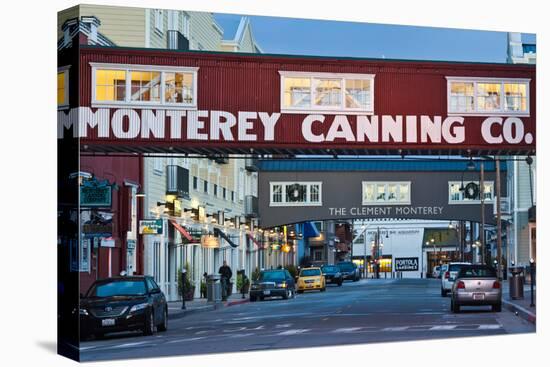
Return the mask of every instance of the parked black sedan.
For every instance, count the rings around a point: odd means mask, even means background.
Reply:
[[[338,284],[336,285],[341,286],[342,286],[343,280],[343,276],[341,272],[339,267],[335,265],[324,265],[320,267],[323,275],[324,275],[326,283]]]
[[[282,297],[283,299],[294,298],[295,294],[295,281],[288,271],[285,269],[277,269],[273,270],[267,270],[261,271],[258,279],[252,283],[250,290],[250,301],[253,302],[269,297]]]
[[[160,331],[166,331],[168,318],[166,298],[152,277],[148,276],[125,276],[98,280],[93,283],[85,295],[81,297],[79,310],[82,339],[92,334],[96,337],[102,337],[105,333],[138,330],[142,330],[144,335],[150,335],[155,332],[155,328]]]

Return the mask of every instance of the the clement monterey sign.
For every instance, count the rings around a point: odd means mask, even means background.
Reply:
[[[164,140],[185,142],[194,141],[243,142],[275,142],[280,130],[296,130],[303,140],[309,143],[339,143],[390,144],[399,143],[410,144],[415,143],[469,144],[469,136],[481,136],[483,144],[531,145],[534,141],[534,135],[526,130],[524,123],[520,117],[485,117],[480,126],[469,126],[463,116],[393,115],[334,115],[312,114],[304,115],[299,125],[283,123],[280,112],[240,111],[236,114],[225,111],[191,110],[156,110],[123,108],[119,109],[80,107],[67,112],[58,111],[58,137],[63,138],[66,129],[74,127],[77,123],[78,128],[73,130],[73,137],[89,138],[93,129],[95,138],[99,141],[104,140],[128,141],[134,139],[151,142]]]

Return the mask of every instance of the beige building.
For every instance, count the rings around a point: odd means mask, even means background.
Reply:
[[[184,264],[189,264],[190,276],[195,287],[195,297],[199,297],[203,273],[216,274],[221,264],[225,259],[233,270],[233,283],[235,284],[237,270],[244,269],[248,277],[258,264],[257,247],[248,239],[254,226],[251,216],[254,202],[257,198],[257,172],[245,157],[209,159],[164,155],[160,157],[145,157],[144,162],[144,219],[162,219],[163,226],[162,235],[144,235],[144,272],[154,276],[169,300],[179,300],[177,284],[178,273]],[[241,18],[235,34],[226,35],[211,13],[160,9],[151,9],[95,5],[79,5],[58,13],[58,37],[62,44],[63,38],[70,39],[66,33],[68,21],[85,20],[93,16],[96,29],[91,31],[89,20],[85,28],[90,34],[97,32],[105,40],[104,45],[114,44],[119,47],[158,48],[174,48],[169,39],[173,36],[186,38],[183,46],[178,42],[177,49],[257,53],[262,51],[254,39],[249,18]],[[219,238],[220,249],[206,249],[199,243],[189,242],[178,229],[178,225],[189,233],[201,235],[212,234],[216,229],[226,234],[236,247]],[[178,170],[188,177],[188,192],[174,194],[168,184],[181,185],[177,178]]]

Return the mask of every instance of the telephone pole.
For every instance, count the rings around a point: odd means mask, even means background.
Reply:
[[[497,265],[498,279],[502,281],[502,241],[501,210],[501,190],[500,167],[500,160],[498,156],[495,158],[496,170],[496,194],[497,216]]]

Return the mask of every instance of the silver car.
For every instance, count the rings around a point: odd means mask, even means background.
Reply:
[[[461,306],[480,306],[491,305],[494,312],[500,312],[502,305],[502,287],[500,282],[497,277],[495,269],[489,266],[483,265],[463,265],[458,273],[454,283],[453,283],[451,292],[451,311],[458,314]]]

